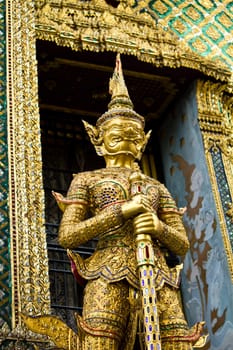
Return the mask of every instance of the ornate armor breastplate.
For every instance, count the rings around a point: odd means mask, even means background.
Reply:
[[[106,169],[101,169],[100,171],[96,171],[91,177],[88,182],[89,194],[89,198],[92,211],[96,213],[102,210],[111,204],[115,204],[130,200],[130,188],[129,177],[132,171],[133,170],[122,168],[108,168]],[[159,201],[158,186],[156,183],[150,180],[146,188],[146,193],[151,200],[151,205],[154,210],[157,211]]]

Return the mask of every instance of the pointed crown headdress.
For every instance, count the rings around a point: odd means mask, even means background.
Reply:
[[[114,72],[112,77],[109,83],[109,93],[112,95],[110,103],[108,105],[108,111],[103,114],[97,121],[96,126],[98,127],[105,123],[105,122],[114,118],[121,117],[128,119],[139,121],[142,125],[143,129],[145,124],[144,118],[133,110],[133,104],[129,96],[128,90],[125,83],[121,64],[120,55],[118,52],[116,59],[116,64]]]

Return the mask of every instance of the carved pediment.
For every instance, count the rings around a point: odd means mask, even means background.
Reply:
[[[85,1],[77,0],[50,0],[46,1],[38,0],[36,3],[36,14],[37,20],[36,29],[38,39],[54,41],[59,45],[66,46],[76,51],[85,50],[98,52],[107,51],[118,52],[135,56],[140,60],[154,64],[157,67],[168,67],[172,68],[185,67],[197,70],[205,74],[216,78],[223,81],[230,81],[231,77],[231,73],[220,62],[218,66],[213,62],[195,54],[186,44],[184,40],[180,40],[177,36],[168,29],[163,28],[156,19],[154,12],[144,8],[144,1],[140,2],[135,9],[130,2],[116,2],[111,5],[104,0],[89,0]]]

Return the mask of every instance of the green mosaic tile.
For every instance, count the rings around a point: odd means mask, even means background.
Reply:
[[[232,203],[232,198],[228,182],[226,177],[222,156],[220,149],[216,150],[211,149],[211,153],[215,174],[216,179],[220,196],[226,223],[229,234],[232,249],[233,251],[233,234],[232,236],[233,228],[233,223],[231,219],[227,214],[228,208],[229,210],[228,203]]]
[[[217,1],[211,0],[204,0],[206,1],[201,0],[199,1],[197,0],[196,3],[200,5],[198,6],[201,6],[203,9],[208,11],[212,11],[217,7],[216,2]]]
[[[216,21],[224,28],[229,32],[233,30],[233,21],[232,17],[231,17],[226,13],[222,11],[220,13],[215,16]]]
[[[186,0],[170,0],[171,4],[172,3],[177,7],[182,4],[186,2]]]
[[[182,37],[183,37],[189,33],[192,29],[192,27],[181,17],[174,17],[176,18],[172,18],[169,22],[169,27],[177,34]]]
[[[217,44],[224,39],[224,35],[222,33],[218,28],[218,27],[211,23],[210,23],[203,28],[203,33],[205,33],[208,38],[215,44]]]
[[[230,58],[231,58],[233,62],[233,43],[229,43],[227,44],[222,47],[222,51]]]
[[[194,38],[193,37],[190,41],[189,39],[189,44],[193,50],[193,51],[202,56],[207,56],[211,51],[211,47],[202,37],[198,36]]]
[[[227,3],[226,9],[227,7],[227,11],[229,11],[232,15],[233,13],[233,2],[232,2],[228,4]]]
[[[222,62],[233,71],[233,63],[231,46],[227,45],[224,50],[220,49],[223,45],[230,41],[229,34],[233,35],[233,0],[198,0],[194,1],[178,0],[170,0],[158,1],[154,0],[149,3],[152,5],[151,9],[160,20],[164,28],[168,28],[187,43],[192,51],[200,55],[205,56],[212,60],[217,51],[222,51],[223,58]],[[198,34],[198,37],[194,37],[191,37]],[[217,44],[219,48],[217,49]]]
[[[191,4],[187,6],[183,9],[183,11],[184,15],[194,23],[197,24],[201,22],[204,18],[204,17],[203,13],[194,6]]]
[[[164,1],[157,0],[153,0],[149,2],[149,6],[158,16],[162,18],[168,15],[172,11],[172,7]]]
[[[168,28],[178,36],[178,38],[182,38],[193,51],[198,54],[213,59],[217,52],[222,50],[223,59],[222,62],[233,71],[232,52],[231,46],[227,45],[223,51],[220,47],[229,42],[229,34],[233,34],[233,0],[198,0],[194,1],[180,0],[149,0],[145,5],[141,12],[148,12],[154,20],[158,20],[159,18],[161,24],[164,28]],[[140,0],[134,0],[134,4],[133,7],[137,7]],[[216,47],[218,44],[219,48]]]

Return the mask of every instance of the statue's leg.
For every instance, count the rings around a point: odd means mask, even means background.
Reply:
[[[164,285],[162,289],[158,291],[158,299],[160,314],[160,326],[162,345],[162,350],[189,350],[193,349],[192,344],[193,335],[186,322],[183,311],[179,290],[176,289],[169,286]]]
[[[84,295],[83,311],[83,315],[82,319],[79,323],[83,335],[82,340],[82,350],[118,350],[126,329],[127,327],[127,321],[129,314],[129,287],[126,281],[121,281],[114,283],[110,283],[99,277],[98,279],[90,281],[87,284]]]

